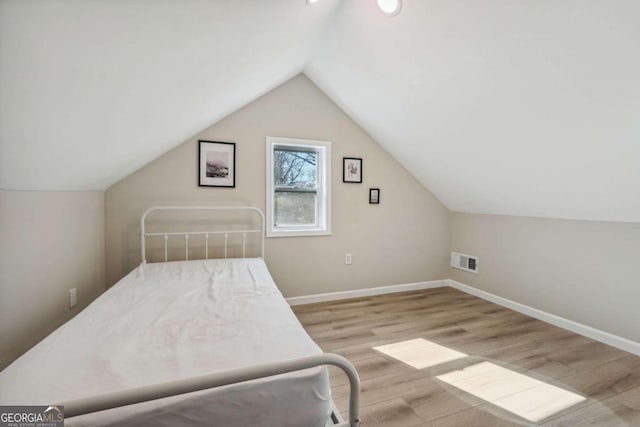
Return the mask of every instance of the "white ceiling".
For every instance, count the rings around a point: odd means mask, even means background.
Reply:
[[[70,190],[104,189],[202,130],[302,71],[312,46],[339,0],[326,0],[310,9],[303,0],[6,0],[0,0],[0,187],[7,189]]]
[[[0,0],[0,187],[10,189],[68,190],[103,189],[299,72],[303,71],[453,211],[617,221],[640,222],[640,2],[635,0],[405,0],[401,14],[389,19],[375,7],[375,0],[322,0],[310,7],[302,0],[156,0],[98,1],[76,0]]]

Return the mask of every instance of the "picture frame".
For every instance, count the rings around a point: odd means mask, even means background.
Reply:
[[[370,188],[369,191],[369,203],[372,204],[379,204],[380,202],[380,189],[378,188]]]
[[[362,158],[348,157],[343,157],[343,183],[362,183],[363,175],[363,162]]]
[[[235,188],[236,152],[236,147],[235,143],[214,141],[199,140],[199,151],[198,160],[199,168],[198,177],[198,185],[202,187],[218,187]]]

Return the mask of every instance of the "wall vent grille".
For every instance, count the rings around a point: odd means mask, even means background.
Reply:
[[[478,258],[475,256],[454,252],[451,252],[451,267],[470,272],[477,273],[478,271]]]

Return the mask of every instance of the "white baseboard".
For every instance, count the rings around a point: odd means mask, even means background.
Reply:
[[[440,280],[403,284],[378,287],[362,289],[316,294],[287,298],[288,303],[292,306],[299,305],[339,300],[387,294],[442,287],[447,285],[447,279]]]
[[[527,306],[473,287],[450,279],[443,281],[448,286],[508,308],[537,319],[571,331],[595,340],[631,353],[640,356],[640,343],[629,340],[589,326],[548,313],[544,311]]]

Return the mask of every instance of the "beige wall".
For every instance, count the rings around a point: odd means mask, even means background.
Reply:
[[[265,139],[266,135],[332,140],[333,185],[332,236],[267,239],[267,263],[274,278],[285,295],[292,296],[439,279],[449,277],[474,287],[635,341],[640,341],[638,302],[640,298],[637,269],[640,250],[640,224],[577,221],[455,213],[449,213],[441,203],[302,74],[231,115],[103,192],[0,192],[0,369],[79,311],[104,290],[106,257],[106,283],[110,286],[139,263],[139,216],[148,206],[164,204],[249,205],[265,208]],[[201,188],[197,186],[197,139],[232,141],[237,143],[237,187],[233,189]],[[448,268],[449,249],[480,256],[480,273],[476,275]],[[342,156],[364,157],[364,184],[341,183]],[[368,187],[381,187],[381,205],[368,205]],[[78,307],[68,310],[68,289],[78,287]],[[344,253],[353,254],[353,266],[344,265]]]
[[[438,200],[303,75],[299,75],[276,89],[224,119],[110,188],[106,191],[106,218],[107,280],[110,286],[140,262],[138,235],[140,214],[149,206],[162,204],[251,205],[265,209],[265,166],[266,136],[291,137],[332,141],[332,236],[323,237],[267,238],[266,261],[274,279],[285,296],[293,296],[447,278],[448,272],[449,212]],[[197,187],[197,139],[228,141],[237,143],[237,185],[235,189]],[[364,184],[342,184],[342,156],[363,157]],[[381,187],[381,205],[368,205],[369,187]],[[344,266],[344,255],[347,251],[353,254],[353,266]]]
[[[472,214],[453,213],[451,250],[479,256],[479,274],[475,274],[453,269],[449,272],[452,279],[532,307],[611,333],[640,343],[640,311],[637,306],[640,299],[640,279],[637,271],[640,264],[640,224],[580,221]]]
[[[29,348],[77,313],[105,289],[104,217],[104,192],[29,192],[0,190],[0,370]],[[71,310],[68,305],[68,289],[77,288],[78,305]]]

